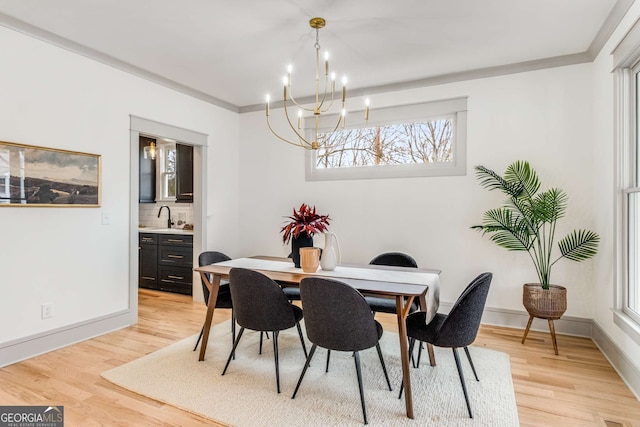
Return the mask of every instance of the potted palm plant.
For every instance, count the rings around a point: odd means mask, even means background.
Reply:
[[[579,262],[593,257],[597,252],[599,237],[595,232],[582,229],[574,230],[557,242],[557,251],[554,246],[556,235],[556,222],[565,216],[569,197],[562,189],[554,188],[540,192],[541,183],[536,172],[526,161],[517,161],[508,166],[503,176],[483,166],[475,166],[476,176],[483,187],[489,190],[501,190],[507,197],[504,206],[486,211],[481,225],[471,227],[490,235],[490,239],[498,245],[510,251],[523,251],[528,253],[535,267],[539,283],[523,284],[523,303],[530,316],[522,341],[524,343],[534,317],[548,319],[553,341],[555,353],[558,354],[553,320],[560,318],[566,310],[566,287],[551,284],[551,269],[561,258]]]

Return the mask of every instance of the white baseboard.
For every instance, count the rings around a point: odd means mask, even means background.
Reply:
[[[485,307],[482,319],[482,323],[491,325],[502,326],[520,329],[525,329],[530,315],[525,311],[514,310]],[[592,338],[592,327],[593,323],[592,319],[583,318],[568,316],[564,316],[558,320],[554,320],[554,326],[556,333],[568,335]],[[534,319],[530,330],[549,332],[548,322],[543,319]],[[440,307],[443,311],[448,312],[452,305],[451,303],[445,303],[441,302]]]
[[[129,326],[132,322],[130,310],[127,309],[116,313],[48,331],[0,344],[0,368],[24,360],[73,344]]]
[[[593,322],[593,330],[592,339],[610,363],[637,398],[640,399],[640,371],[631,360],[611,339],[600,327],[596,322]]]

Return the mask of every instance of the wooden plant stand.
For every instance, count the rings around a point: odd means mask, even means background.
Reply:
[[[530,316],[522,340],[522,344],[524,344],[534,318],[547,319],[552,339],[555,354],[558,355],[558,350],[554,324],[553,321],[561,318],[566,310],[566,288],[556,285],[550,285],[548,289],[544,290],[540,284],[525,284],[523,288],[523,304]]]
[[[559,355],[558,350],[555,331],[554,325],[553,321],[558,319],[553,319],[547,318],[551,335],[554,349],[555,355]],[[523,345],[525,341],[531,326],[532,322],[535,317],[535,316],[530,315],[528,323],[521,342],[522,342]]]

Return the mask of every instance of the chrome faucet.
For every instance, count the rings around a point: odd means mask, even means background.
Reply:
[[[168,223],[168,228],[171,228],[174,223],[173,222],[171,218],[171,212],[169,206],[165,205],[162,205],[159,210],[158,215],[158,219],[160,216],[163,208],[166,208],[168,212],[168,220],[167,225]]]

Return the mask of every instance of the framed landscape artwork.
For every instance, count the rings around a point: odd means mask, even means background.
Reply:
[[[7,206],[89,207],[100,207],[101,156],[92,154],[34,146],[0,141],[0,207]]]

